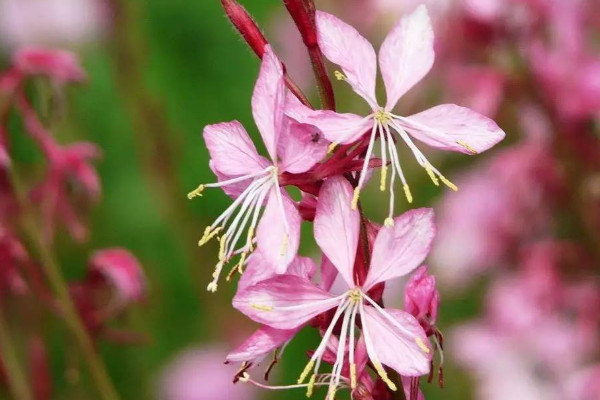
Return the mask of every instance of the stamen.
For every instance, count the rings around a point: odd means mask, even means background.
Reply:
[[[388,167],[384,165],[381,170],[380,190],[380,191],[384,192],[386,189],[386,185],[387,171]]]
[[[289,241],[289,237],[287,233],[284,233],[282,242],[280,250],[280,256],[282,256],[282,257],[286,254]]]
[[[312,396],[315,383],[316,376],[317,375],[313,374],[310,379],[308,383],[306,397],[309,398]]]
[[[427,164],[423,166],[424,167],[427,173],[434,184],[434,185],[439,186],[439,181],[437,177],[434,173],[431,165]]]
[[[404,191],[406,197],[408,202],[411,203],[413,202],[413,198],[409,187],[406,183],[403,187]]]
[[[392,391],[397,391],[397,388],[395,384],[391,381],[381,363],[377,361],[373,361],[373,364],[378,374],[381,378],[387,385]]]
[[[227,238],[227,233],[223,234],[220,239],[219,256],[219,261],[224,263],[226,255],[225,252],[225,245]]]
[[[439,176],[443,183],[447,186],[454,191],[458,191],[458,187],[457,186],[442,175],[440,174]]]
[[[202,246],[212,239],[214,237],[220,232],[221,232],[223,228],[224,227],[220,226],[214,229],[210,226],[208,226],[207,228],[206,226],[204,233],[202,237],[198,243],[198,246]]]
[[[415,340],[418,346],[427,354],[429,354],[431,351],[428,346],[426,346],[425,342],[419,337],[418,336]]]
[[[207,287],[207,291],[214,293],[217,291],[218,285],[217,283],[224,264],[223,261],[219,261],[216,266],[214,271],[212,275],[213,279],[213,281],[211,281]]]
[[[356,366],[356,364],[355,363],[351,363],[350,366],[351,389],[355,389],[357,385]]]
[[[354,190],[354,192],[351,204],[351,208],[354,210],[358,209],[357,208],[359,198],[360,194],[360,187],[357,186]]]
[[[473,154],[478,154],[477,150],[476,150],[471,146],[465,142],[461,140],[458,140],[456,143],[463,147]]]
[[[339,144],[338,142],[333,142],[329,145],[328,149],[328,153],[329,155],[332,154]]]
[[[195,189],[193,191],[189,192],[187,196],[190,200],[196,197],[198,197],[202,196],[202,193],[205,187],[203,184],[201,184]]]
[[[274,310],[274,307],[272,306],[260,304],[252,304],[251,307],[257,310],[262,311],[269,312]]]
[[[336,386],[330,386],[326,399],[327,400],[333,400],[335,399],[335,395],[337,391],[337,390]]]
[[[386,218],[384,222],[384,226],[388,227],[392,227],[394,226],[394,222],[393,218],[389,217],[387,218]]]
[[[304,382],[310,371],[314,366],[315,364],[315,360],[313,359],[311,359],[302,372],[297,382],[298,384],[302,384]]]
[[[337,70],[333,72],[337,80],[341,81],[342,80],[346,80],[347,78],[341,71]]]

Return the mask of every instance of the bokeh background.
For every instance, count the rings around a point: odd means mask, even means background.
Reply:
[[[64,233],[59,233],[54,247],[64,275],[75,281],[85,274],[89,254],[96,249],[119,245],[128,249],[141,261],[146,277],[147,293],[145,301],[130,308],[124,317],[112,323],[117,328],[142,334],[139,343],[121,344],[100,340],[97,345],[122,399],[200,400],[205,399],[303,399],[304,391],[270,392],[241,388],[231,393],[227,382],[237,368],[221,364],[225,354],[252,332],[254,325],[229,305],[236,285],[223,283],[216,295],[206,292],[218,250],[213,242],[201,248],[196,245],[205,227],[222,212],[229,199],[219,191],[207,191],[201,199],[186,200],[187,191],[213,179],[201,133],[204,125],[237,119],[256,137],[250,110],[250,98],[260,63],[228,22],[217,0],[113,0],[0,0],[0,67],[8,68],[12,51],[30,43],[74,50],[80,57],[89,77],[85,84],[67,88],[67,108],[52,130],[61,143],[85,140],[96,143],[104,153],[97,165],[102,185],[102,201],[91,209],[89,240],[77,245]],[[431,3],[439,49],[434,71],[399,104],[400,114],[407,115],[445,101],[470,106],[495,118],[508,135],[501,145],[478,157],[427,151],[431,161],[452,180],[468,181],[463,172],[480,170],[489,184],[470,197],[465,195],[463,213],[448,225],[458,224],[472,212],[475,219],[483,215],[480,235],[486,234],[486,210],[494,208],[494,179],[504,188],[516,181],[519,187],[510,196],[526,196],[529,189],[541,193],[530,206],[537,211],[551,194],[537,186],[548,173],[509,162],[490,168],[498,154],[535,136],[523,122],[522,110],[531,106],[556,107],[549,115],[560,114],[554,99],[575,98],[586,88],[599,86],[598,77],[551,92],[538,79],[534,68],[527,66],[532,31],[544,42],[556,20],[549,21],[535,8],[544,1],[441,1]],[[460,253],[472,251],[477,241],[464,240],[429,262],[434,273],[440,273],[442,300],[438,328],[449,334],[454,328],[485,313],[489,283],[499,276],[461,267]],[[45,340],[50,365],[53,399],[95,399],[90,379],[61,321],[49,316],[23,321],[19,305],[11,305],[10,328],[19,337],[34,325]],[[291,20],[279,0],[243,1],[287,65],[291,76],[317,101],[309,61]],[[416,2],[406,0],[316,0],[317,6],[337,13],[378,45],[399,16],[415,7]],[[427,399],[513,399],[482,395],[477,377],[456,365],[450,340],[444,366],[446,387],[441,390],[435,383],[422,385]],[[559,194],[559,212],[541,217],[552,226],[544,231],[543,239],[568,239],[584,247],[599,237],[572,220],[598,218],[597,210],[584,215],[573,214]],[[271,378],[273,383],[294,382],[305,361],[304,353],[318,342],[316,333],[307,329],[291,342]],[[433,206],[447,214],[455,212],[443,202],[447,189],[433,186],[420,168],[408,158],[404,165],[415,199],[413,206]],[[42,160],[24,134],[17,115],[10,119],[13,163],[33,180]],[[574,208],[597,207],[598,195],[598,171],[594,154],[584,168],[585,182],[573,182],[565,198],[574,200]],[[546,143],[574,118],[588,140],[582,147],[598,145],[597,107],[582,116],[566,118],[544,130],[540,121],[533,123]],[[364,193],[366,214],[376,221],[383,221],[386,199],[371,185]],[[366,108],[344,83],[334,82],[340,110],[362,111]],[[582,38],[587,59],[597,62],[598,32]],[[568,275],[596,279],[599,260],[590,255],[582,272]],[[300,253],[319,258],[307,224]],[[204,395],[167,397],[164,385],[174,385]],[[402,283],[390,289],[387,301],[402,305]],[[583,74],[575,64],[561,67],[570,78]],[[497,353],[478,347],[479,355],[494,364]],[[493,264],[508,264],[510,272],[520,250],[513,250],[513,255]],[[591,0],[587,17],[600,12]],[[525,153],[511,157],[519,162],[534,156]],[[546,61],[552,65],[567,58],[566,54]],[[515,218],[527,220],[532,214],[515,212]],[[501,176],[505,166],[515,169],[509,176]],[[403,210],[408,205],[400,198],[397,210]],[[6,389],[0,390],[0,398],[10,398]],[[465,229],[479,227],[477,219]],[[505,233],[490,240],[504,241]],[[593,362],[594,350],[585,353]]]

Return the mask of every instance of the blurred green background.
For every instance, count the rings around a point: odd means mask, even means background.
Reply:
[[[223,282],[218,293],[210,294],[205,291],[218,252],[213,242],[200,249],[196,245],[205,228],[225,207],[229,199],[219,191],[207,191],[202,198],[188,201],[185,194],[200,183],[214,181],[201,133],[206,124],[237,119],[256,137],[256,132],[250,111],[250,98],[259,65],[258,61],[233,29],[216,0],[131,0],[114,3],[115,17],[105,38],[79,51],[89,76],[88,84],[70,89],[67,116],[54,131],[62,143],[89,139],[103,149],[104,157],[98,165],[103,191],[102,201],[92,212],[90,241],[82,246],[75,245],[66,237],[60,237],[57,251],[66,275],[74,279],[83,275],[87,257],[93,250],[113,246],[127,247],[141,260],[146,273],[149,293],[146,303],[131,310],[125,320],[117,322],[116,326],[147,334],[151,341],[147,344],[124,346],[101,342],[100,350],[122,399],[155,399],[161,371],[177,354],[189,347],[217,345],[233,350],[255,326],[229,306],[236,285]],[[79,383],[69,383],[63,372],[76,351],[65,350],[68,335],[57,321],[47,327],[56,398],[94,398],[83,364]],[[283,360],[272,377],[272,383],[285,384],[294,382],[305,363],[304,352],[318,343],[315,331],[306,330],[287,347]],[[470,399],[467,379],[448,362],[445,373],[447,387],[442,391],[434,384],[423,384],[428,400]],[[472,293],[459,299],[444,298],[439,325],[442,331],[456,321],[477,313],[479,294]],[[268,35],[274,35],[274,20],[285,17],[281,1],[243,1]],[[431,206],[443,191],[428,183],[425,172],[406,162],[415,197],[414,206]],[[363,193],[367,214],[377,221],[383,220],[380,206],[388,200],[371,187]],[[346,86],[335,83],[341,110],[362,107]],[[282,392],[258,392],[261,399],[305,399],[304,390]],[[25,143],[17,147],[17,161],[23,165],[37,162]],[[317,256],[307,225],[304,234],[303,255]],[[454,166],[443,160],[434,161],[451,178]],[[428,103],[437,100],[435,93],[419,93],[416,102],[426,97]],[[383,29],[372,37],[377,44]],[[407,206],[400,198],[397,211]],[[339,398],[350,398],[342,391]]]

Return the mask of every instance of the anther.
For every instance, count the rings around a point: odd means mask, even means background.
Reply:
[[[473,154],[478,154],[478,151],[471,146],[465,142],[461,140],[458,140],[456,143],[461,146],[463,147]]]
[[[337,390],[336,386],[331,386],[329,389],[326,399],[327,400],[333,400],[335,399],[335,395],[337,391]]]
[[[346,80],[346,76],[341,72],[337,70],[333,72],[337,80],[341,81],[342,80]]]
[[[308,375],[308,374],[312,369],[314,367],[315,361],[311,359],[301,374],[297,382],[298,384],[302,384],[305,380]]]
[[[262,311],[269,312],[274,310],[274,307],[268,305],[256,304],[252,304],[251,307],[257,310]]]
[[[434,185],[439,186],[439,181],[437,177],[431,167],[432,166],[426,165],[424,167],[427,173],[434,184]]]
[[[354,192],[351,204],[352,209],[355,210],[357,209],[359,197],[360,195],[360,188],[358,187],[357,186],[354,190]]]
[[[404,192],[408,202],[411,203],[413,202],[413,198],[409,187],[408,184],[406,184],[403,186]]]
[[[226,255],[225,252],[225,247],[227,236],[227,234],[224,234],[220,239],[219,256],[219,261],[224,263]]]
[[[199,246],[203,246],[205,244],[209,241],[221,231],[222,231],[223,227],[218,227],[213,230],[210,229],[212,229],[209,225],[205,230],[203,236],[198,243]]]
[[[388,167],[384,165],[381,170],[380,190],[382,192],[386,190],[386,181],[388,169]]]
[[[440,178],[443,183],[447,186],[454,191],[458,191],[458,187],[453,183],[446,178],[444,176],[440,175]]]
[[[385,219],[384,224],[385,227],[393,227],[394,225],[394,220],[391,218],[389,217]]]
[[[280,256],[284,256],[286,254],[289,241],[289,237],[287,233],[285,233],[283,237],[283,238],[280,250]]]
[[[240,378],[239,376],[239,381],[246,383],[249,382],[250,378],[250,375],[246,372],[244,372]]]
[[[397,391],[397,387],[396,386],[389,378],[381,363],[377,362],[373,362],[375,368],[378,374],[381,378],[387,385],[392,391]]]
[[[306,397],[309,398],[312,396],[315,382],[316,376],[317,375],[313,374],[310,379],[308,383],[307,388]]]
[[[333,152],[339,144],[338,142],[333,142],[329,145],[328,150],[328,154],[332,154]]]
[[[196,197],[202,196],[202,193],[205,187],[205,186],[201,184],[197,188],[190,192],[189,192],[187,196],[190,200]]]
[[[356,366],[356,364],[355,363],[351,363],[350,366],[350,371],[351,385],[351,389],[355,389],[357,385]]]
[[[415,341],[420,348],[422,350],[427,354],[428,354],[432,351],[429,348],[421,338],[417,337],[415,340]]]

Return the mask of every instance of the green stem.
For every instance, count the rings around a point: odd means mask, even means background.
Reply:
[[[8,331],[8,325],[7,325],[3,315],[2,309],[0,307],[0,353],[8,381],[9,387],[15,399],[20,400],[31,400],[33,398],[24,373],[18,360],[16,349]]]
[[[90,374],[96,385],[101,398],[105,400],[115,400],[119,398],[112,384],[101,359],[97,353],[92,340],[84,326],[69,293],[68,286],[62,275],[59,266],[47,244],[40,234],[32,211],[32,207],[14,170],[10,166],[8,174],[17,199],[23,210],[23,228],[26,234],[30,239],[38,255],[40,265],[57,297],[59,310],[68,328],[71,332],[80,348],[83,357],[88,367]]]

